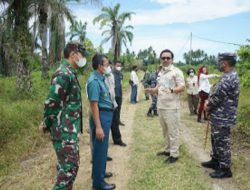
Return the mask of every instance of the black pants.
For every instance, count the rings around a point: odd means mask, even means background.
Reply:
[[[120,114],[122,101],[122,97],[115,97],[116,103],[117,101],[118,106],[115,110],[113,114],[113,118],[111,128],[112,138],[114,143],[118,143],[122,142],[121,135],[119,127],[120,119]]]

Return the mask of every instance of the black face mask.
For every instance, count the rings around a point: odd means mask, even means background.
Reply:
[[[224,72],[224,69],[220,66],[223,64],[219,63],[217,64],[217,68],[220,72]]]

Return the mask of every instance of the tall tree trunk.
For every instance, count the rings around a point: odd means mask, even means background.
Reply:
[[[14,1],[15,11],[15,21],[14,32],[15,40],[16,44],[14,48],[15,48],[16,58],[15,58],[17,65],[17,72],[16,85],[18,92],[27,94],[31,92],[32,88],[31,76],[31,72],[28,67],[29,60],[29,56],[31,53],[31,44],[30,39],[31,41],[31,36],[29,36],[28,23],[29,17],[26,4],[25,5],[26,1],[22,1],[16,0]]]
[[[58,39],[61,39],[57,41],[59,42],[58,45],[56,56],[56,58],[57,60],[55,61],[60,61],[62,59],[63,55],[63,53],[65,45],[65,22],[63,16],[59,14],[58,21]]]
[[[55,15],[54,16],[52,12],[52,17],[50,33],[50,57],[49,55],[50,64],[52,64],[52,65],[58,61],[63,57],[63,52],[65,44],[65,27],[64,18],[60,14]]]
[[[47,34],[48,24],[47,26],[48,21],[48,17],[47,12],[48,12],[48,8],[45,3],[39,7],[39,29],[40,37],[42,44],[42,78],[47,78],[49,77],[48,73],[49,67],[48,61],[47,44],[48,40],[47,39]]]
[[[114,55],[114,62],[115,64],[118,60],[119,58],[118,50],[119,52],[118,43],[115,44]]]

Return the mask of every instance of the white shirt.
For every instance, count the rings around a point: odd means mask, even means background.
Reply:
[[[199,91],[203,91],[209,94],[211,86],[208,79],[214,77],[218,76],[215,74],[209,74],[207,75],[202,73],[200,74],[199,83],[199,87],[198,91],[201,92]]]
[[[198,77],[195,75],[192,77],[189,76],[186,80],[187,93],[191,95],[197,95],[198,93]]]
[[[139,83],[139,79],[135,71],[133,70],[132,69],[130,76],[130,80],[132,80],[134,85],[138,85]]]

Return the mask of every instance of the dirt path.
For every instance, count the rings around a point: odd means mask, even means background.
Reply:
[[[129,154],[129,148],[133,143],[132,134],[133,128],[133,124],[136,107],[136,105],[129,104],[130,88],[125,94],[123,98],[122,110],[121,111],[121,120],[126,126],[120,126],[120,130],[122,135],[122,139],[127,145],[127,147],[123,147],[119,146],[113,144],[111,135],[110,137],[109,150],[108,155],[114,159],[110,162],[107,162],[107,171],[113,173],[113,177],[107,180],[108,183],[115,183],[118,190],[127,190],[127,183],[131,172],[128,164],[130,152]],[[82,188],[87,189],[91,189],[91,178],[90,180],[91,172],[91,168],[89,156],[90,155],[89,146],[89,136],[88,138],[84,138],[84,140],[81,144],[81,150],[83,150],[81,153],[81,164],[79,172],[74,186],[77,190]],[[87,154],[87,160],[85,159]],[[140,91],[140,87],[139,89],[138,94]]]
[[[20,162],[20,168],[15,172],[8,176],[4,177],[0,179],[0,189],[7,190],[18,190],[22,189],[29,190],[40,190],[52,189],[54,182],[56,174],[56,159],[54,151],[51,144],[49,142],[45,148],[31,155]],[[106,181],[108,182],[116,184],[118,190],[127,190],[127,183],[131,172],[128,166],[130,146],[133,144],[132,134],[134,117],[136,108],[136,105],[131,105],[129,102],[130,92],[130,88],[124,95],[122,108],[121,115],[121,119],[125,124],[125,126],[120,126],[123,141],[127,144],[127,147],[122,147],[114,145],[110,136],[109,153],[108,153],[113,159],[113,161],[107,163],[107,171],[113,172],[113,177],[112,177]],[[80,140],[80,166],[76,180],[74,184],[74,189],[79,190],[77,189],[92,190],[91,172],[90,155],[89,139],[89,135],[87,131],[88,126],[85,126],[85,131],[83,135]],[[87,122],[86,118],[84,118],[85,125]],[[140,88],[139,88],[138,96],[139,98]]]

